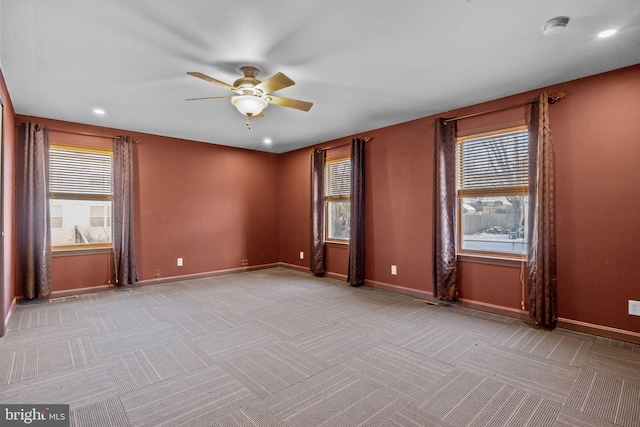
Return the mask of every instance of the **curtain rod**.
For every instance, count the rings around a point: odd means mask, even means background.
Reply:
[[[529,104],[533,103],[537,101],[537,99],[533,99],[535,100],[530,100],[524,103],[515,104],[509,106],[491,110],[480,112],[452,118],[445,119],[443,120],[444,124],[451,122],[483,115],[498,112],[504,111],[520,107]],[[551,105],[558,102],[566,96],[566,92],[556,92],[548,95],[548,100]]]
[[[112,139],[120,137],[118,136],[114,136],[97,134],[88,132],[72,131],[55,128],[51,128],[47,127],[48,131],[68,134],[85,136],[94,137],[105,138]]]
[[[347,142],[349,143],[345,143],[332,146],[328,147],[318,147],[317,150],[328,150],[343,147],[351,144],[351,142]],[[368,142],[373,138],[369,137],[364,137],[366,138],[361,138],[366,142]]]
[[[112,136],[110,135],[104,135],[87,132],[73,131],[66,130],[55,128],[47,128],[49,131],[68,134],[84,136],[95,137],[101,138],[114,139],[122,137],[123,135]],[[132,143],[137,144],[141,141],[135,138],[132,138]]]
[[[112,139],[118,138],[122,136],[122,135],[113,136],[111,135],[97,134],[89,132],[85,132],[75,131],[68,130],[44,126],[48,131],[76,135],[94,137]],[[138,143],[140,142],[137,138],[132,138],[134,143]],[[18,126],[24,126],[25,122],[15,125]]]

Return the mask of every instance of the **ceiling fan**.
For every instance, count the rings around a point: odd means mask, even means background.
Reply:
[[[231,85],[201,73],[197,72],[187,72],[187,74],[218,85],[227,88],[237,95],[194,98],[187,99],[187,101],[212,99],[221,98],[230,98],[232,103],[239,111],[247,117],[247,127],[250,128],[250,119],[264,116],[263,110],[270,104],[296,109],[308,112],[314,103],[271,95],[271,93],[295,84],[295,82],[285,75],[279,72],[263,81],[258,80],[256,77],[259,72],[258,68],[251,66],[243,66],[239,68],[243,72],[244,76],[238,79]]]

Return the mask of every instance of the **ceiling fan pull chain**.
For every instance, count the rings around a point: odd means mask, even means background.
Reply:
[[[247,116],[247,118],[246,125],[249,130],[251,129],[251,126],[250,121],[251,117]]]

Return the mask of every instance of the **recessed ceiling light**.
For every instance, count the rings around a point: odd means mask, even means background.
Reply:
[[[263,141],[265,144],[270,144],[272,143],[272,139],[270,138],[264,138]]]
[[[99,115],[104,115],[106,114],[105,110],[97,108],[95,108],[92,110],[94,114]]]
[[[564,16],[560,16],[551,19],[546,22],[542,29],[543,34],[546,36],[550,36],[562,33],[566,28],[569,21],[569,17]]]
[[[609,29],[599,33],[598,36],[600,38],[605,38],[609,37],[613,35],[618,31],[614,29]]]

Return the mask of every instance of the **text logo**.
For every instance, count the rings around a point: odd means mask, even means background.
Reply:
[[[61,404],[0,404],[0,427],[22,426],[45,427],[70,427],[69,409],[69,405]]]

